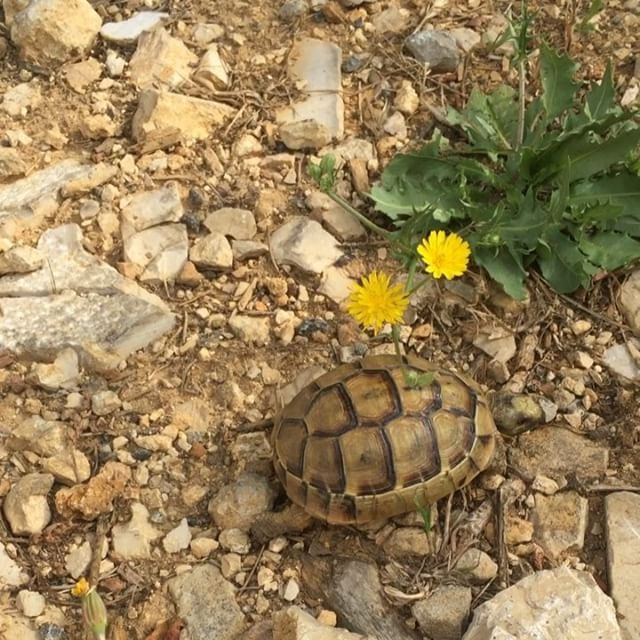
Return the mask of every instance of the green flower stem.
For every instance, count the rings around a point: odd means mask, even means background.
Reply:
[[[399,326],[396,324],[394,324],[391,331],[395,349],[397,355],[404,370],[404,363],[400,343],[400,339]]]
[[[356,218],[366,227],[382,236],[391,242],[393,239],[393,234],[372,222],[362,214],[343,198],[332,190],[324,192],[334,201]]]

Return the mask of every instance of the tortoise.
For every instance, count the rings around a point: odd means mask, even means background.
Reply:
[[[474,381],[462,375],[438,367],[416,356],[374,355],[339,367],[321,376],[306,386],[276,415],[272,434],[273,460],[276,473],[291,501],[312,516],[330,524],[359,525],[399,515],[433,503],[466,485],[491,464],[499,436],[488,399]],[[430,381],[421,386],[408,385],[406,371],[430,374]],[[541,412],[536,402],[530,421],[539,421]]]

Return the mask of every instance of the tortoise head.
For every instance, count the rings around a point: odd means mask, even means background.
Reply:
[[[498,430],[508,436],[516,436],[545,422],[545,414],[537,398],[533,395],[513,393],[506,391],[489,391],[487,395],[487,400]]]

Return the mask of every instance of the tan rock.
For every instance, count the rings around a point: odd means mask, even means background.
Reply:
[[[334,628],[323,624],[295,605],[280,611],[274,615],[274,623],[273,636],[274,640],[367,640],[367,637],[338,628]]]
[[[139,38],[136,51],[131,59],[129,66],[132,81],[140,88],[144,89],[159,86],[174,90],[188,80],[198,60],[197,56],[190,51],[180,39],[171,36],[164,28],[157,28],[151,31],[144,32]]]
[[[131,478],[131,471],[126,465],[111,461],[106,463],[99,473],[85,484],[77,485],[71,488],[62,488],[55,496],[56,509],[64,518],[79,517],[89,520],[93,520],[103,513],[109,513],[113,508],[113,500],[122,495],[128,482]]]
[[[102,19],[87,0],[32,0],[25,9],[15,15],[11,29],[11,38],[18,47],[23,58],[43,66],[57,65],[79,55],[86,55],[91,48],[102,24]]]
[[[555,559],[559,557],[565,552],[573,552],[581,550],[583,546],[588,519],[588,501],[573,491],[567,491],[548,496],[537,494],[535,498],[535,507],[533,514],[536,541]]]
[[[85,117],[80,123],[80,131],[83,136],[89,139],[104,139],[115,135],[118,131],[118,126],[107,114],[96,114]]]
[[[464,637],[465,640],[486,640],[490,638],[509,640],[536,640],[542,638],[557,640],[588,640],[592,638],[600,638],[608,640],[622,640],[613,604],[610,598],[602,592],[590,574],[562,567],[552,570],[538,572],[528,576],[475,609],[473,620]]]
[[[229,67],[221,57],[218,50],[218,46],[214,44],[207,50],[199,64],[193,76],[194,81],[198,82],[212,91],[226,88],[229,84]]]
[[[430,544],[429,538],[423,529],[416,527],[403,527],[395,529],[391,535],[384,544],[385,551],[391,556],[400,557],[412,556],[421,557],[431,554],[433,550]]]
[[[207,138],[215,128],[221,125],[234,115],[235,110],[226,104],[194,98],[173,93],[154,90],[146,90],[141,93],[137,110],[134,116],[132,126],[133,134],[136,140],[142,141],[152,134],[156,134],[163,130],[178,129],[184,138],[199,140]]]
[[[88,86],[100,78],[102,71],[102,66],[99,61],[94,58],[90,58],[77,63],[65,65],[64,70],[66,81],[73,90],[80,94],[84,94]]]

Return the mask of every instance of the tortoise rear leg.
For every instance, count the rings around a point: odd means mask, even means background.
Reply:
[[[260,543],[264,543],[272,539],[283,535],[300,533],[308,528],[313,524],[314,520],[309,514],[296,504],[290,504],[279,512],[267,512],[258,517],[251,528],[251,533]]]

